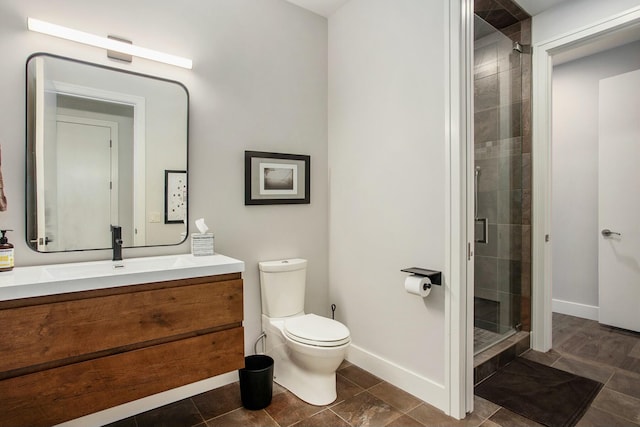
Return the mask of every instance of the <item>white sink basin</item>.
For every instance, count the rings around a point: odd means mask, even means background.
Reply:
[[[26,267],[16,267],[13,271],[0,273],[0,301],[30,297],[132,285],[137,284],[241,272],[244,271],[244,262],[218,254],[210,256],[195,257],[190,254],[125,259],[121,261],[99,261]]]
[[[106,276],[116,274],[129,274],[198,266],[196,262],[186,256],[164,256],[162,257],[134,258],[121,261],[102,261],[72,264],[64,264],[44,267],[44,272],[54,279],[77,279]]]

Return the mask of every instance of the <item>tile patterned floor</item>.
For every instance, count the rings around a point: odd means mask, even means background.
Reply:
[[[474,400],[475,410],[463,420],[452,419],[440,411],[354,365],[345,362],[337,372],[338,400],[325,408],[306,404],[275,383],[272,404],[263,410],[251,411],[242,409],[238,382],[108,425],[111,427],[234,427],[270,426],[277,427],[292,426],[319,427],[382,426],[399,427],[449,426],[486,427],[538,426],[538,424],[478,397]],[[605,385],[577,427],[614,426],[640,427],[640,334],[604,327],[595,322],[568,316],[554,314],[553,321],[554,334],[552,350],[547,353],[527,352],[523,357],[603,382]]]

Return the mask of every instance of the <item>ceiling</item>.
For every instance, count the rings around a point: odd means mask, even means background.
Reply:
[[[292,3],[325,17],[329,17],[333,13],[350,0],[286,0]],[[545,10],[553,7],[558,4],[576,0],[515,0],[520,6],[532,16],[540,13]]]
[[[332,14],[349,0],[286,0],[301,7],[307,9],[320,15],[325,17],[329,17]]]

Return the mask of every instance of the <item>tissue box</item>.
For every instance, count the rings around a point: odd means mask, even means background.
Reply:
[[[202,234],[198,233],[191,234],[191,249],[192,255],[197,256],[205,256],[214,255],[214,235],[211,233],[206,233]]]

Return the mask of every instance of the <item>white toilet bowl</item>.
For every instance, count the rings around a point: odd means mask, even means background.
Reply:
[[[339,322],[312,314],[301,314],[283,318],[271,318],[262,314],[262,324],[267,336],[266,341],[267,354],[274,359],[274,381],[287,389],[303,400],[314,405],[326,405],[333,402],[337,398],[336,387],[336,371],[344,359],[348,347],[350,343],[350,337],[348,328]]]
[[[266,353],[274,359],[274,381],[286,388],[303,400],[314,405],[326,405],[336,400],[336,371],[344,359],[350,340],[350,334],[348,328],[340,322],[304,312],[306,273],[307,260],[298,258],[293,259],[259,262],[263,330],[266,334]]]

